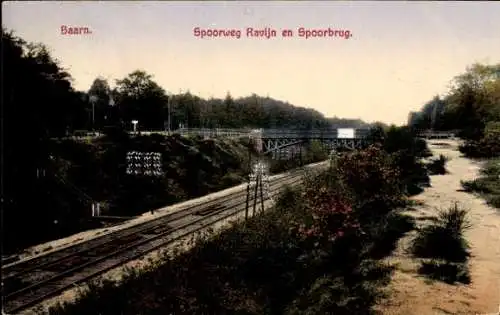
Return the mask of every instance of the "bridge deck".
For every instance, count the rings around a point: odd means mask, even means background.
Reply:
[[[354,137],[344,138],[346,137],[339,137],[339,134],[337,130],[327,130],[323,131],[313,130],[268,130],[264,129],[262,132],[262,138],[267,139],[359,139],[364,138],[368,135],[369,131],[368,129],[355,129]]]

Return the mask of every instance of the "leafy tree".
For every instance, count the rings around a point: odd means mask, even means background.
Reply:
[[[56,220],[64,216],[62,212],[73,209],[62,196],[61,187],[54,178],[58,167],[53,156],[50,143],[50,137],[64,136],[69,129],[82,122],[82,111],[83,107],[82,94],[75,92],[71,85],[71,78],[51,56],[48,49],[43,44],[29,44],[6,30],[2,30],[2,57],[4,81],[3,144],[4,157],[2,166],[4,179],[8,184],[4,186],[4,218],[9,224],[4,226],[7,238],[19,238],[27,241],[31,238],[39,238],[38,233]]]
[[[162,130],[164,127],[165,107],[168,100],[165,90],[159,86],[156,82],[152,80],[152,76],[141,70],[136,70],[123,79],[116,81],[117,89],[117,106],[119,106],[121,117],[123,121],[128,122],[135,120],[139,120],[139,125],[144,128],[151,129]]]
[[[442,100],[437,97],[425,104],[420,112],[412,114],[408,124],[414,129],[428,129],[433,127],[438,130],[458,130],[461,137],[468,141],[461,147],[461,151],[467,155],[476,157],[485,156],[496,156],[500,154],[500,150],[496,144],[499,140],[491,130],[491,123],[500,122],[500,64],[491,65],[473,64],[463,73],[454,78],[448,95]],[[434,124],[428,122],[434,120]]]
[[[111,94],[111,90],[107,80],[99,77],[94,80],[88,92],[90,98],[89,101],[94,104],[88,109],[93,117],[94,124],[93,124],[92,128],[102,129],[107,123],[108,116],[112,115],[109,106],[110,108]]]

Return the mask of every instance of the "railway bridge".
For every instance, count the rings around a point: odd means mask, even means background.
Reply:
[[[270,154],[274,158],[280,159],[287,155],[289,157],[297,154],[300,150],[300,146],[313,140],[319,141],[330,149],[335,150],[342,148],[354,150],[355,149],[363,148],[367,143],[366,137],[369,133],[369,129],[344,128],[323,130],[313,129],[304,130],[292,129],[256,129],[252,130],[246,129],[215,129],[192,128],[188,129],[180,129],[173,132],[185,135],[198,135],[207,138],[212,138],[225,137],[234,138],[249,137],[254,140],[257,150],[265,154]]]
[[[328,148],[332,150],[337,150],[341,148],[349,149],[353,150],[363,148],[367,143],[366,135],[368,135],[369,129],[340,128],[342,129],[316,130],[304,130],[264,129],[253,130],[250,135],[253,139],[257,139],[257,149],[264,154],[270,154],[273,158],[280,159],[284,155],[289,157],[297,154],[301,150],[300,146],[311,141],[316,140],[321,142]]]
[[[458,132],[457,130],[451,131],[438,131],[428,130],[424,130],[422,131],[417,132],[417,136],[420,138],[427,139],[427,140],[432,139],[455,139]]]

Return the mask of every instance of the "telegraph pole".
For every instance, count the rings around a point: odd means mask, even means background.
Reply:
[[[258,190],[260,174],[260,172],[257,172],[255,182],[256,182],[255,186],[254,195],[253,206],[253,210],[252,215],[255,216],[257,204]]]
[[[259,171],[259,183],[260,189],[261,207],[261,212],[263,213],[265,209],[264,206],[264,202],[263,187],[262,178],[263,173],[263,169],[261,168]],[[262,165],[259,167],[263,167]]]
[[[299,143],[299,157],[300,161],[299,159],[300,167],[304,166],[303,165],[302,154],[302,147]]]
[[[248,166],[249,172],[248,179],[247,192],[246,201],[245,216],[245,220],[247,220],[248,219],[249,205],[250,192],[251,176],[251,150],[249,145],[248,150]]]

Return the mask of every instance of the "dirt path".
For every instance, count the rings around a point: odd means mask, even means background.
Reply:
[[[398,248],[390,259],[391,263],[397,263],[398,267],[388,288],[391,296],[378,306],[384,315],[420,315],[443,314],[500,314],[500,210],[487,206],[483,200],[473,195],[461,191],[460,180],[468,180],[477,177],[480,169],[479,163],[463,158],[457,150],[457,143],[452,141],[438,141],[447,143],[452,146],[441,146],[435,145],[437,141],[432,141],[429,145],[435,155],[443,154],[451,159],[447,164],[447,169],[451,174],[431,176],[432,187],[414,198],[423,202],[424,206],[417,206],[414,211],[407,212],[418,218],[417,222],[425,224],[425,218],[436,214],[436,208],[448,208],[455,200],[470,210],[470,220],[473,226],[465,235],[471,247],[470,270],[472,281],[470,285],[449,285],[444,283],[427,280],[417,275],[418,263],[406,254],[406,250],[413,235],[409,235],[400,241]]]

